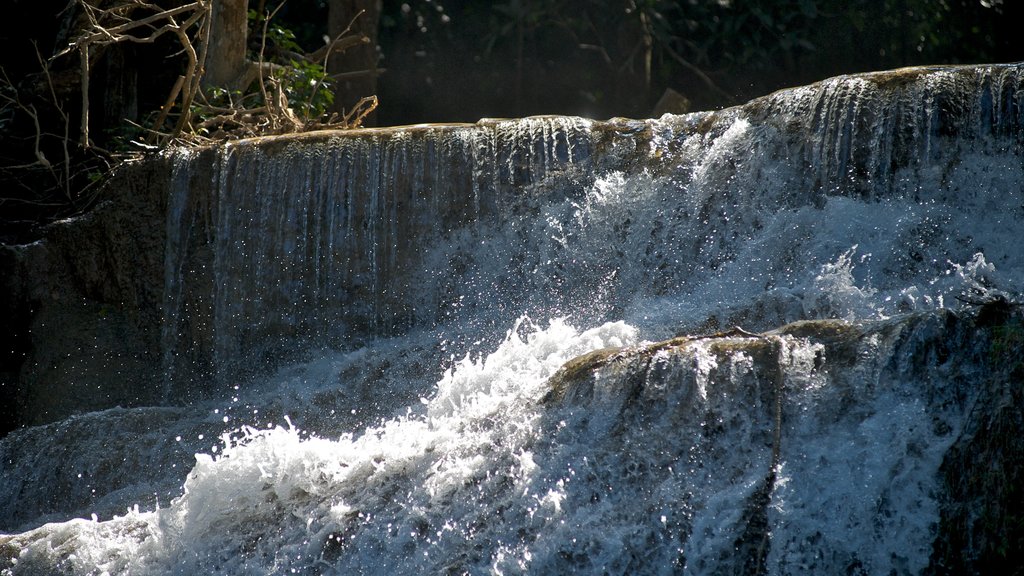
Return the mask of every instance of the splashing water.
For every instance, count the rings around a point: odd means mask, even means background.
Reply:
[[[970,412],[982,354],[967,346],[939,367],[929,352],[960,334],[944,314],[959,302],[1022,293],[1024,212],[1019,68],[996,67],[917,73],[895,89],[883,76],[846,78],[776,94],[737,109],[621,124],[608,136],[587,120],[548,118],[460,128],[435,139],[406,134],[297,143],[272,155],[255,145],[235,144],[218,156],[215,202],[202,214],[188,195],[173,198],[168,213],[164,335],[169,396],[198,379],[217,380],[214,392],[184,408],[113,410],[12,434],[0,442],[4,462],[22,462],[0,474],[1,503],[12,508],[20,492],[25,512],[4,519],[0,564],[3,574],[272,574],[773,573],[920,573],[927,568],[940,515],[938,471]],[[50,464],[29,460],[27,446],[59,443],[102,495],[70,490],[60,498],[27,488]],[[202,306],[211,325],[205,367],[189,366],[180,330]],[[186,274],[204,253],[217,291],[193,302]],[[286,351],[293,354],[260,372],[245,365]],[[142,449],[151,461],[122,466],[116,458]],[[175,167],[175,180],[190,182],[188,155]],[[200,236],[208,250],[182,251]],[[100,431],[121,426],[131,431],[117,438]]]

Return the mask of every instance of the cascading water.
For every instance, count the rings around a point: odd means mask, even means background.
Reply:
[[[175,195],[168,200],[162,344],[168,401],[182,406],[108,410],[13,433],[0,442],[0,530],[0,569],[6,574],[686,573],[919,573],[942,570],[948,556],[978,554],[980,549],[943,551],[942,529],[957,519],[949,485],[953,457],[976,443],[977,411],[1016,378],[1023,326],[1012,302],[1024,288],[1024,71],[1019,65],[915,70],[834,79],[719,112],[606,124],[567,118],[540,118],[231,144],[214,153],[213,170],[198,170],[211,154],[175,153]],[[195,192],[202,177],[214,181],[210,198]]]
[[[378,131],[306,143],[300,140],[275,146],[229,145],[214,159],[214,198],[192,198],[194,155],[184,151],[175,158],[175,192],[168,212],[167,259],[164,336],[165,368],[174,389],[193,387],[196,380],[237,381],[237,372],[269,358],[286,358],[297,348],[339,346],[359,337],[394,335],[414,326],[431,324],[458,303],[449,297],[458,278],[448,277],[457,253],[426,256],[479,220],[507,213],[526,199],[520,192],[525,183],[542,181],[560,168],[568,169],[590,153],[589,122],[570,118],[542,118],[475,126]]]

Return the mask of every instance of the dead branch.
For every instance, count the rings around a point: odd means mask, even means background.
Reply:
[[[363,120],[376,109],[379,103],[376,95],[362,98],[353,108],[349,113],[345,114],[341,123],[342,127],[347,128],[357,128],[361,126]]]
[[[84,148],[89,148],[89,83],[91,60],[95,47],[103,47],[122,42],[151,43],[168,33],[176,36],[187,59],[187,67],[182,86],[175,85],[172,89],[173,97],[168,99],[172,104],[180,94],[182,112],[172,133],[172,137],[186,128],[190,121],[190,105],[197,92],[208,45],[210,15],[213,0],[201,0],[173,8],[163,9],[151,3],[136,1],[123,2],[102,10],[84,0],[76,0],[86,20],[86,24],[78,36],[73,39],[65,49],[54,55],[53,60],[76,50],[79,54],[80,63],[82,108],[80,127],[80,145]],[[197,26],[199,31],[194,34],[201,39],[199,53],[195,49],[188,31]],[[153,10],[153,14],[133,20],[130,16],[138,9]],[[185,16],[184,20],[179,23],[178,16]]]
[[[44,60],[37,46],[33,41],[33,45],[38,63],[43,72],[46,79],[52,101],[62,119],[62,123],[64,130],[63,137],[59,140],[61,141],[64,160],[64,172],[65,194],[69,200],[72,196],[70,185],[71,177],[71,160],[69,148],[70,124],[70,120],[61,103],[57,96],[52,77],[50,73],[50,68]]]
[[[165,103],[161,108],[160,112],[153,124],[153,131],[150,136],[155,136],[162,127],[182,88],[187,78],[183,75],[179,75]],[[147,138],[147,143],[151,143],[154,141],[150,138]]]
[[[332,54],[344,52],[353,47],[363,44],[368,44],[371,40],[366,36],[361,34],[357,35],[347,36],[349,29],[347,29],[340,34],[330,43],[326,44],[319,49],[302,57],[311,62],[325,62]]]
[[[369,43],[369,38],[364,35],[348,36],[357,20],[365,13],[365,10],[361,10],[354,15],[345,28],[329,43],[323,48],[313,53],[309,58],[316,58],[321,60],[320,64],[323,70],[328,70],[328,61],[331,55],[335,53],[342,52],[350,47],[362,44]],[[307,106],[310,105],[324,82],[324,78],[319,78],[311,93]],[[323,51],[319,58],[316,56]],[[357,108],[360,106],[357,102]]]
[[[136,2],[107,9],[100,9],[89,4],[84,0],[77,0],[89,22],[90,31],[84,31],[62,51],[55,54],[54,59],[67,54],[83,45],[96,44],[110,44],[126,41],[145,43],[151,43],[164,34],[173,31],[177,25],[174,21],[174,17],[182,13],[193,12],[183,26],[189,27],[203,17],[208,15],[211,8],[210,0],[201,0],[174,8],[164,10],[152,4]],[[151,15],[137,20],[130,20],[117,26],[107,27],[101,22],[106,16],[124,20],[126,17],[116,14],[117,9],[133,10],[141,7],[157,10],[159,11]],[[150,32],[149,36],[134,36],[127,33],[141,27],[149,27]],[[165,19],[172,22],[155,29],[149,25]]]
[[[283,2],[271,12],[266,13],[263,22],[260,51],[258,57],[257,69],[260,89],[265,104],[268,108],[268,117],[272,130],[276,130],[278,122],[278,118],[273,107],[271,99],[269,98],[263,73],[264,69],[264,57],[266,45],[267,32],[270,19],[274,17],[284,4]]]
[[[326,119],[298,115],[289,102],[282,74],[291,68],[285,65],[265,61],[268,25],[284,3],[265,13],[262,19],[262,36],[256,62],[250,62],[241,80],[242,87],[255,83],[257,92],[244,95],[237,102],[227,93],[228,103],[211,103],[200,87],[210,43],[212,0],[200,0],[167,10],[141,0],[115,0],[115,5],[102,9],[96,6],[98,0],[74,0],[82,9],[85,25],[69,46],[55,57],[75,51],[79,51],[81,82],[87,89],[90,66],[102,47],[121,42],[149,43],[166,34],[173,34],[182,48],[180,53],[185,59],[186,69],[173,86],[150,128],[131,123],[146,134],[142,141],[131,144],[146,149],[173,142],[204,144],[218,140],[294,132],[323,128],[357,128],[379,103],[374,96],[364,98],[349,112]],[[368,37],[350,33],[361,11],[342,32],[321,48],[308,54],[292,56],[297,60],[316,63],[325,68],[327,60],[331,55],[368,42]],[[306,103],[308,110],[325,81],[381,73],[377,68],[318,78]],[[83,91],[82,147],[90,146],[88,135],[88,90]],[[175,109],[180,109],[173,128],[164,129]],[[245,105],[249,97],[262,97],[261,105]],[[142,17],[135,17],[142,10],[149,12]]]
[[[376,69],[371,69],[345,72],[328,75],[329,78],[337,81],[357,78],[365,76],[379,76],[388,70],[385,68],[374,68]]]
[[[670,56],[685,68],[689,70],[695,75],[710,89],[718,95],[723,97],[725,102],[731,103],[734,102],[734,98],[721,88],[701,69],[687,60],[670,46],[664,43],[662,46]]]
[[[187,34],[187,27],[176,27],[174,31],[182,45],[188,58],[187,67],[183,84],[187,83],[187,88],[182,96],[181,108],[182,112],[172,133],[172,137],[181,133],[189,124],[191,120],[191,105],[199,86],[199,81],[201,77],[200,60]],[[207,25],[210,18],[207,18]]]
[[[33,103],[23,103],[4,69],[0,68],[0,75],[2,75],[2,83],[0,87],[8,90],[0,89],[0,100],[6,101],[7,105],[15,107],[23,112],[32,120],[35,131],[33,139],[33,153],[36,160],[31,163],[13,166],[5,166],[4,169],[26,169],[39,166],[45,169],[50,173],[58,187],[62,187],[70,200],[70,193],[66,182],[62,185],[61,179],[55,171],[53,165],[43,152],[41,148],[41,142],[44,135],[39,119],[39,115]]]
[[[10,105],[17,107],[31,118],[35,126],[34,147],[34,154],[36,161],[30,164],[21,165],[7,168],[21,168],[35,165],[39,165],[50,168],[51,164],[42,152],[40,146],[42,132],[37,112],[33,104],[24,105],[16,95],[12,96],[7,94],[0,90],[0,99],[5,101]],[[5,86],[10,86],[11,84],[6,72],[0,69],[4,77]]]
[[[82,148],[89,148],[89,80],[90,76],[89,45],[83,45],[79,47],[81,74],[81,103],[80,130],[80,144]]]

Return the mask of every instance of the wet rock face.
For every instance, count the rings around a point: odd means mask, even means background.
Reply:
[[[1019,526],[1021,458],[1019,379],[1023,318],[1017,309],[993,325],[986,309],[961,315],[943,311],[877,322],[803,321],[761,335],[727,334],[705,337],[682,337],[637,348],[599,350],[572,360],[551,378],[546,398],[553,421],[568,413],[587,413],[586,430],[610,453],[659,453],[690,476],[680,504],[682,515],[690,520],[676,524],[674,540],[686,543],[697,523],[720,532],[724,548],[678,559],[680,566],[700,566],[701,573],[786,573],[799,567],[821,573],[875,573],[892,569],[899,573],[983,573],[1007,562],[1009,554],[1022,549]],[[740,497],[731,519],[710,521],[717,495],[731,491]],[[642,483],[659,485],[669,482],[669,475],[646,462]],[[841,540],[851,526],[861,526],[855,539]]]
[[[82,217],[50,224],[42,240],[19,246],[0,246],[4,273],[0,275],[0,298],[13,312],[5,317],[12,323],[4,330],[17,354],[6,357],[2,369],[8,379],[0,392],[0,402],[11,411],[11,418],[3,419],[2,433],[20,425],[48,423],[71,414],[121,405],[130,406],[156,402],[159,376],[157,365],[163,276],[161,262],[164,243],[164,209],[168,183],[166,162],[154,158],[143,164],[128,166],[108,183],[95,209]]]
[[[69,418],[57,423],[15,430],[0,443],[0,461],[7,463],[0,473],[0,532],[15,532],[27,522],[32,528],[50,520],[62,521],[70,517],[87,518],[96,513],[103,515],[123,514],[135,504],[165,505],[178,494],[183,477],[194,460],[194,453],[208,448],[208,443],[196,438],[213,437],[217,430],[215,422],[199,423],[185,434],[175,425],[184,415],[184,408],[158,408],[112,409]]]
[[[548,381],[552,389],[542,402],[549,404],[550,420],[566,418],[566,413],[587,413],[576,435],[597,438],[596,466],[606,466],[614,472],[603,479],[607,499],[629,498],[637,484],[633,497],[654,509],[672,499],[671,513],[661,517],[664,531],[658,538],[679,551],[672,561],[677,570],[689,569],[712,574],[764,573],[769,549],[767,511],[778,457],[780,404],[783,382],[783,341],[777,336],[759,336],[735,333],[708,337],[683,337],[638,348],[600,350],[570,361]],[[731,492],[736,513],[723,514],[713,494]],[[699,545],[689,539],[695,531],[715,534]]]
[[[1024,547],[1024,523],[1021,512],[1024,508],[1024,443],[1021,439],[1024,421],[1024,323],[1016,306],[1009,312],[1004,301],[984,306],[978,313],[978,323],[988,327],[987,349],[982,348],[980,360],[991,366],[973,383],[981,389],[961,434],[946,455],[940,472],[946,491],[941,495],[942,515],[929,574],[999,573],[1016,564]]]
[[[192,157],[184,154],[176,158],[176,187],[168,212],[163,338],[168,394],[179,398],[202,386],[231,386],[251,375],[280,366],[308,347],[345,347],[366,338],[395,335],[457,316],[459,303],[455,295],[465,256],[448,247],[469,229],[500,220],[539,199],[570,193],[584,185],[597,133],[590,131],[590,121],[568,118],[537,118],[462,126],[432,126],[316,134],[239,143]],[[583,174],[573,189],[539,184],[548,181],[565,182],[568,173]]]
[[[963,187],[978,180],[961,162],[964,146],[1017,155],[1022,143],[1021,69],[1017,65],[917,69],[844,77],[767,96],[739,108],[652,120],[594,121],[556,117],[306,135],[246,141],[204,151],[178,151],[125,167],[108,184],[97,207],[86,216],[53,225],[37,244],[2,247],[0,294],[11,319],[0,361],[0,394],[8,427],[54,421],[73,413],[115,406],[189,402],[285,364],[312,347],[344,347],[368,338],[454,322],[477,309],[570,314],[597,321],[626,308],[637,293],[658,297],[730,265],[776,211],[818,209],[833,197],[930,202],[968,197]],[[829,298],[805,307],[779,288],[795,264],[784,255],[767,272],[754,304],[707,310],[708,326],[739,324],[765,329],[803,317],[828,316],[838,307]],[[639,188],[646,177],[658,190],[605,232],[581,240],[557,226],[578,224],[597,178],[621,172],[623,181]],[[924,244],[942,234],[942,216],[903,232]],[[920,253],[908,251],[890,264],[911,276],[930,264]],[[984,169],[996,186],[1019,176],[1019,166],[1009,163]],[[936,262],[960,257],[942,252]],[[627,242],[648,243],[630,252]],[[606,222],[582,222],[595,229]]]
[[[470,126],[439,126],[321,133],[243,142],[201,151],[176,151],[124,167],[106,184],[97,207],[85,216],[52,225],[38,243],[0,247],[0,298],[11,311],[10,355],[0,358],[0,398],[11,417],[4,419],[2,432],[18,426],[52,422],[72,414],[111,407],[189,402],[300,357],[307,347],[342,346],[369,337],[400,333],[413,325],[434,323],[453,304],[445,299],[460,265],[453,258],[433,256],[430,248],[478,221],[489,219],[521,202],[523,186],[571,170],[584,170],[595,141],[618,130],[591,133],[589,121],[571,118],[541,118],[518,121],[492,121]],[[536,188],[530,194],[563,194],[564,189]]]

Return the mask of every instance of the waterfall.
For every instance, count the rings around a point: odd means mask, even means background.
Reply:
[[[592,144],[587,120],[551,117],[460,127],[370,131],[263,146],[247,142],[229,144],[216,153],[210,182],[197,184],[198,175],[175,175],[170,204],[166,254],[178,271],[165,275],[165,329],[186,342],[168,342],[167,351],[203,342],[201,377],[226,381],[252,363],[276,365],[267,358],[294,358],[297,351],[311,346],[334,347],[372,335],[385,336],[437,321],[441,309],[454,305],[444,297],[456,280],[430,266],[449,266],[447,262],[428,261],[430,247],[518,202],[518,190],[526,183],[543,180],[557,172],[580,168],[574,163],[589,155]],[[175,159],[176,174],[210,158],[182,150]],[[204,286],[182,303],[182,281]],[[209,200],[188,200],[196,187],[213,191]],[[196,360],[168,361],[167,372],[173,381],[175,365]],[[180,335],[179,325],[191,325],[194,332]],[[186,254],[188,243],[202,245]]]
[[[1019,75],[1014,67],[984,69],[920,71],[834,79],[815,86],[775,94],[741,108],[647,121],[625,121],[595,128],[586,120],[550,117],[449,128],[425,127],[289,141],[266,146],[243,141],[217,153],[206,222],[207,250],[188,263],[199,285],[190,316],[207,324],[185,340],[207,341],[201,377],[231,378],[242,367],[270,365],[312,345],[336,346],[371,335],[392,335],[443,321],[445,315],[491,307],[540,316],[575,314],[588,323],[634,305],[639,299],[687,292],[704,303],[699,317],[674,318],[675,330],[695,327],[694,322],[752,322],[761,329],[804,317],[817,304],[786,291],[804,268],[818,268],[870,257],[858,275],[883,289],[898,276],[942,276],[952,263],[964,267],[976,252],[1002,259],[1003,239],[981,240],[992,228],[959,238],[962,247],[930,240],[962,217],[946,207],[999,202],[1012,215],[1018,198],[1000,193],[1021,177]],[[892,292],[875,316],[915,308],[919,299],[949,298],[958,287],[930,294]],[[167,257],[182,259],[181,226],[169,228]],[[748,320],[749,299],[763,300],[776,313]],[[171,206],[180,207],[194,181],[178,177]],[[848,219],[878,219],[879,226],[868,232]],[[917,243],[926,242],[936,253],[925,262]],[[165,310],[170,325],[179,325],[182,310]],[[837,217],[848,230],[821,229]],[[166,294],[181,289],[168,273]],[[898,286],[917,291],[918,282]]]
[[[106,410],[15,432],[0,441],[0,509],[0,570],[4,574],[356,573],[913,574],[978,567],[997,552],[994,531],[1013,497],[995,486],[1012,486],[1023,450],[1017,438],[989,439],[984,431],[1010,429],[1021,367],[1024,210],[1024,67],[998,66],[924,68],[842,77],[766,96],[738,108],[645,120],[544,117],[254,139],[200,151],[172,151],[165,240],[160,357],[168,406]],[[978,472],[969,454],[1002,459],[1000,472]],[[951,535],[966,525],[965,545]]]

